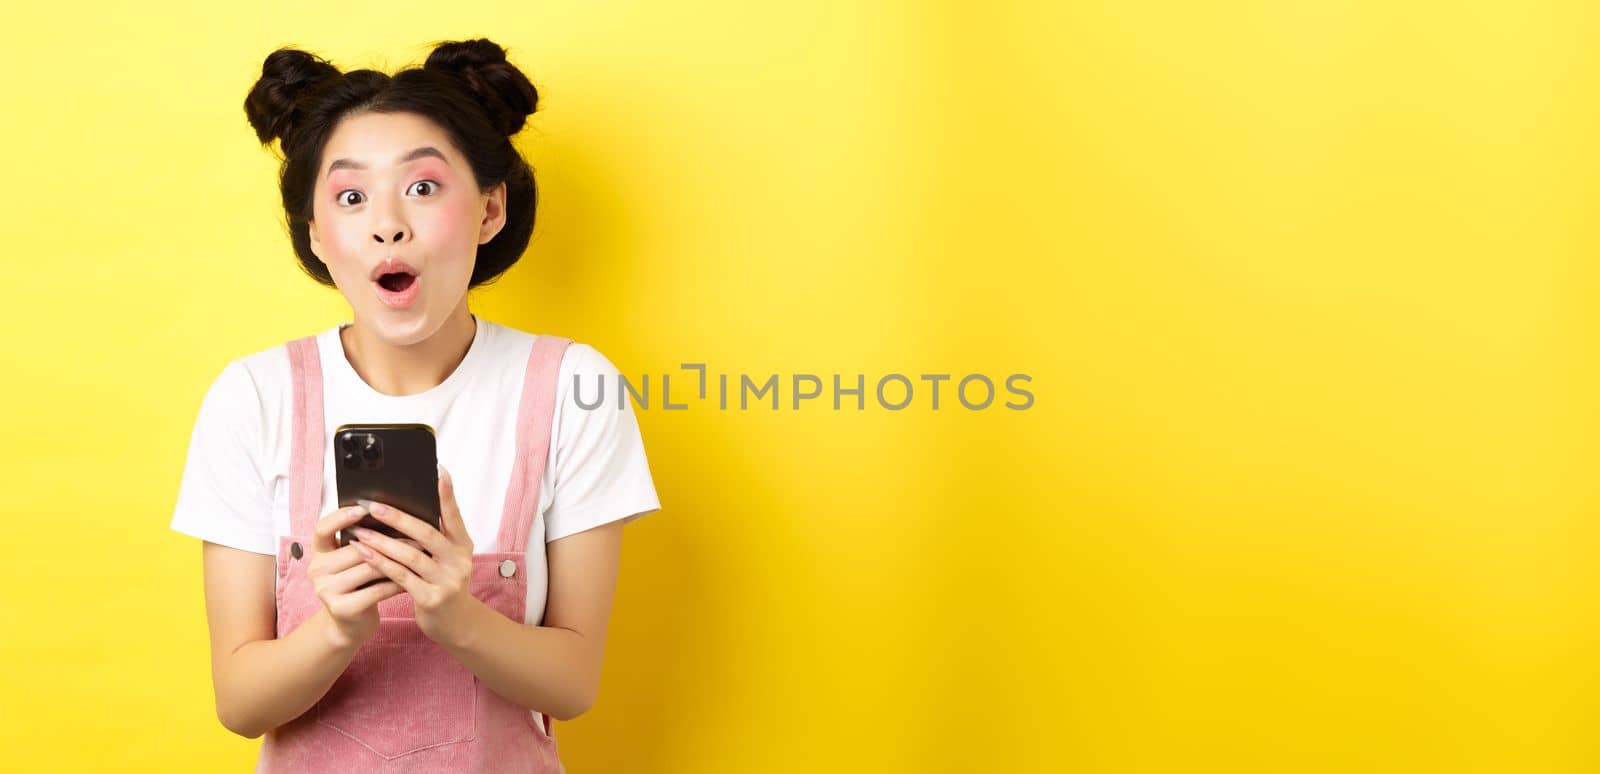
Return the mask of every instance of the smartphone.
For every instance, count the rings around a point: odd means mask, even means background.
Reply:
[[[344,424],[336,429],[334,439],[338,507],[357,505],[361,499],[385,503],[416,517],[438,529],[441,523],[441,508],[438,497],[437,448],[434,429],[425,424]],[[356,524],[403,541],[413,538],[377,520],[369,514]],[[338,544],[341,548],[357,538],[347,530],[339,530]]]

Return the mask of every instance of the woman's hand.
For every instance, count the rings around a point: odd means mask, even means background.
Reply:
[[[357,505],[333,511],[321,517],[314,528],[306,574],[316,594],[333,618],[337,635],[335,645],[341,647],[356,647],[377,629],[379,618],[377,602],[404,591],[401,586],[383,575],[378,569],[363,561],[354,544],[338,548],[335,533],[355,523],[367,513]],[[382,581],[366,588],[359,588],[373,579]]]
[[[439,492],[443,532],[414,516],[382,503],[371,503],[370,510],[374,517],[413,540],[400,540],[362,528],[352,530],[361,542],[352,544],[366,564],[402,587],[412,598],[417,624],[427,637],[442,643],[461,642],[471,619],[474,605],[482,604],[470,591],[473,545],[454,497],[452,480],[447,472],[439,466]]]

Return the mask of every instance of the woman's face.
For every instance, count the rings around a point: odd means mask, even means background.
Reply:
[[[470,167],[437,124],[415,113],[365,113],[347,117],[332,131],[322,154],[314,198],[310,237],[312,252],[325,263],[334,281],[351,306],[357,322],[391,344],[404,346],[428,339],[458,308],[465,312],[465,296],[475,262],[477,247],[492,238],[504,224],[504,184],[488,194],[480,193]],[[391,260],[405,263],[414,278],[377,276],[392,269]]]

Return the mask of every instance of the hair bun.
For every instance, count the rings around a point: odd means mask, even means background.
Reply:
[[[487,39],[443,42],[429,54],[423,69],[449,73],[462,81],[468,90],[484,108],[492,124],[508,137],[520,131],[526,123],[526,118],[537,109],[538,92],[525,74],[506,59],[506,52],[501,46]]]
[[[261,142],[266,145],[276,138],[287,138],[292,136],[296,122],[303,114],[301,107],[307,96],[340,77],[340,71],[328,62],[307,52],[291,48],[279,48],[267,56],[263,64],[261,76],[248,93],[244,105],[247,117]]]

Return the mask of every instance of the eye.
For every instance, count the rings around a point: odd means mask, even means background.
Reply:
[[[344,198],[346,193],[353,193],[360,197],[360,192],[352,189],[347,189],[336,194],[336,200],[341,204],[347,205],[360,202],[351,202]]]
[[[428,191],[428,195],[434,193],[439,186],[439,184],[431,180],[421,180],[413,184],[413,189],[419,186],[426,186]]]

